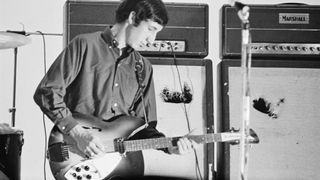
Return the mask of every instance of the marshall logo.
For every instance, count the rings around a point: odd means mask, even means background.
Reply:
[[[305,13],[279,13],[279,24],[309,24],[309,14]]]

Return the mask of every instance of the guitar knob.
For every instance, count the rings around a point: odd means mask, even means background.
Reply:
[[[77,176],[77,174],[76,173],[72,173],[72,176],[76,178]]]
[[[93,177],[90,175],[86,175],[87,180],[88,179],[91,179]]]
[[[84,165],[84,170],[89,171],[90,169],[90,167],[86,165],[85,167]]]
[[[78,175],[80,176],[77,176],[77,180],[82,180],[82,176]]]
[[[80,172],[81,170],[81,168],[80,167],[76,167],[75,171],[76,169],[76,172]]]

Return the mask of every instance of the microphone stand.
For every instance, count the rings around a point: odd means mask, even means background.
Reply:
[[[242,80],[242,115],[241,130],[240,135],[241,133],[240,144],[240,175],[239,180],[247,180],[248,176],[248,167],[249,149],[250,147],[249,142],[250,130],[249,126],[250,122],[250,79],[251,55],[250,46],[251,38],[249,29],[250,27],[249,20],[249,7],[245,5],[242,9],[238,10],[238,15],[241,21],[242,29],[242,41],[241,58]]]

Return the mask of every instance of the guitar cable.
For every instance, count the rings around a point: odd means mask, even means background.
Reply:
[[[43,166],[44,180],[46,180],[46,163],[47,159],[46,155],[47,151],[47,143],[48,145],[47,138],[47,134],[45,118],[45,114],[43,113],[42,112],[42,117],[44,132],[44,138],[45,142],[44,149],[44,153]],[[44,69],[44,73],[45,75],[47,71],[47,67],[46,50],[46,44],[45,35],[40,31],[36,31],[42,36],[43,46],[43,59]]]
[[[182,85],[180,72],[177,63],[177,61],[175,53],[174,53],[172,44],[170,42],[166,43],[170,46],[173,57],[174,64],[176,68],[178,75],[179,84],[180,86],[181,92],[183,92],[183,88]],[[197,153],[195,149],[193,149],[195,158],[195,168],[197,179],[203,180],[201,172],[199,165],[199,162]],[[188,112],[186,107],[186,103],[184,101],[183,104],[183,108],[187,124],[188,128],[188,132],[190,133],[191,132],[189,116],[188,117]]]

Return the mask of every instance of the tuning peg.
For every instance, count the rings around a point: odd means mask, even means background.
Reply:
[[[241,129],[236,129],[233,127],[228,131],[234,133],[235,132],[239,132],[240,130]]]

